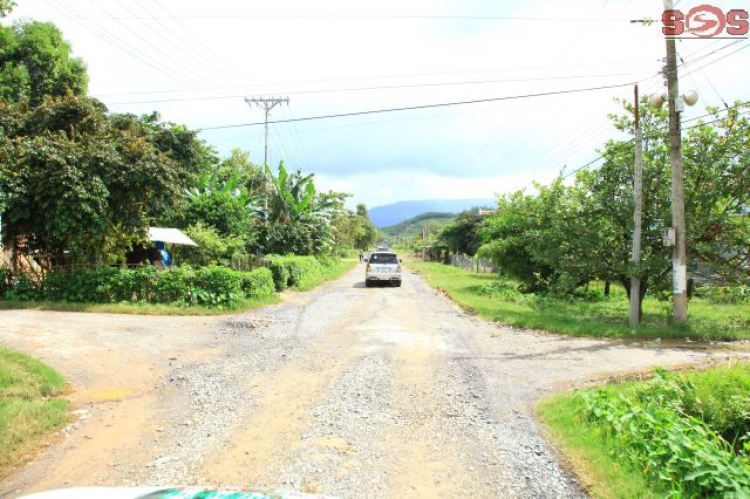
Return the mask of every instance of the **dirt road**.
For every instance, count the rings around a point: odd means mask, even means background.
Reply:
[[[408,272],[402,288],[364,288],[360,267],[338,281],[308,293],[290,293],[281,304],[230,318],[145,317],[24,311],[0,311],[0,344],[30,353],[56,367],[71,380],[78,421],[33,462],[0,483],[0,496],[15,497],[24,493],[63,486],[201,484],[285,487],[349,498],[414,497],[583,497],[574,480],[560,468],[533,417],[533,403],[546,394],[615,373],[721,358],[728,354],[714,351],[639,347],[606,341],[567,338],[501,328],[467,315]]]

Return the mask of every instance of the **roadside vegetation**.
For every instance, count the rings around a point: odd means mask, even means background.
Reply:
[[[337,278],[356,264],[354,260],[329,259],[322,261],[314,257],[280,256],[270,255],[263,262],[264,266],[248,271],[236,271],[226,267],[210,266],[195,268],[185,265],[166,271],[158,271],[152,266],[143,266],[134,268],[100,267],[82,268],[72,271],[50,272],[39,285],[25,278],[17,279],[12,287],[0,268],[0,294],[6,298],[0,301],[0,309],[30,309],[154,315],[212,315],[247,310],[278,301],[276,293],[287,289],[308,290],[328,280]]]
[[[683,159],[685,181],[686,237],[689,277],[687,294],[692,294],[689,310],[691,328],[681,332],[663,326],[672,319],[661,312],[661,303],[671,299],[672,284],[671,259],[673,248],[664,243],[661,230],[671,226],[669,157],[666,137],[667,111],[649,107],[644,97],[640,110],[645,143],[643,155],[643,228],[640,263],[632,264],[634,151],[631,137],[634,128],[632,103],[622,102],[623,113],[609,116],[622,139],[608,141],[600,148],[598,166],[561,175],[548,185],[534,184],[534,188],[501,196],[493,213],[464,212],[438,233],[416,243],[412,249],[434,261],[450,263],[454,259],[478,258],[495,267],[507,280],[497,283],[476,283],[471,303],[464,303],[507,323],[576,334],[625,335],[621,319],[627,319],[631,276],[640,277],[640,295],[632,298],[640,304],[642,323],[637,334],[648,336],[671,335],[734,338],[748,335],[747,299],[750,292],[750,167],[749,155],[750,121],[747,102],[738,102],[725,109],[711,109],[684,130]],[[604,283],[606,300],[592,293],[592,283]],[[718,306],[729,299],[739,306]]]
[[[538,413],[594,497],[614,498],[657,497],[699,498],[706,497],[747,497],[750,493],[750,399],[750,365],[743,363],[712,368],[705,371],[685,372],[674,374],[659,369],[649,381],[615,383],[598,389],[584,390],[557,396],[539,403]]]
[[[363,204],[351,210],[344,206],[350,194],[316,189],[314,173],[288,170],[282,161],[273,168],[252,162],[249,151],[237,149],[225,158],[185,125],[162,121],[157,112],[140,116],[110,112],[100,101],[87,95],[88,77],[85,62],[72,56],[72,48],[54,24],[22,19],[10,26],[0,25],[0,36],[6,49],[0,55],[0,215],[2,222],[1,242],[4,255],[0,276],[0,307],[48,308],[146,313],[211,313],[245,309],[274,300],[273,294],[288,287],[307,290],[340,273],[351,264],[339,262],[350,250],[369,247],[379,236]],[[148,227],[179,228],[198,245],[170,247],[171,256],[148,237]],[[290,277],[284,283],[273,273],[282,262]],[[11,1],[0,10],[0,18],[14,7]]]
[[[456,213],[438,212],[427,212],[422,214],[388,227],[383,227],[379,229],[381,237],[389,241],[392,246],[412,246],[423,238],[425,226],[429,233],[437,233],[444,227],[452,222],[456,217]]]
[[[44,440],[50,438],[53,431],[65,424],[69,418],[69,403],[61,397],[65,387],[65,379],[49,367],[23,354],[0,347],[0,477],[4,477],[16,466],[31,458],[42,447]]]
[[[629,327],[627,317],[629,302],[624,290],[613,288],[608,296],[604,295],[603,283],[595,282],[575,293],[562,295],[544,291],[521,292],[522,285],[518,281],[501,277],[494,273],[476,273],[441,263],[412,260],[407,262],[407,266],[421,275],[428,284],[442,290],[462,307],[491,321],[513,326],[579,336],[634,338],[689,338],[695,340],[734,340],[750,338],[750,297],[743,287],[704,287],[690,301],[690,323],[686,326],[675,326],[671,321],[671,307],[667,297],[661,300],[651,295],[644,300],[642,325],[635,331]]]

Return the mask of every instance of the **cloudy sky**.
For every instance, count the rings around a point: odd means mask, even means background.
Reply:
[[[489,102],[275,124],[270,128],[270,164],[283,159],[290,167],[316,172],[319,187],[354,192],[354,201],[374,206],[410,199],[489,197],[553,178],[563,167],[570,171],[597,157],[596,148],[615,133],[606,119],[616,97],[632,98],[632,83],[638,81],[643,93],[661,91],[664,82],[658,74],[665,51],[660,22],[651,26],[629,23],[629,19],[660,19],[663,6],[659,0],[596,0],[503,2],[486,0],[428,0],[363,2],[318,0],[21,0],[10,21],[24,17],[55,22],[89,67],[91,93],[117,112],[145,113],[156,110],[167,120],[187,124],[224,155],[236,147],[251,150],[254,162],[263,162],[263,126],[222,127],[262,122],[263,111],[244,102],[245,96],[284,96],[291,101],[271,111],[272,121],[489,99]],[[748,40],[713,40],[678,41],[685,67],[681,69],[681,90],[697,89],[702,102],[685,112],[684,120],[705,113],[705,106],[749,98],[750,53]],[[748,5],[744,0],[712,2],[725,11]],[[676,6],[686,11],[702,2],[683,0]]]

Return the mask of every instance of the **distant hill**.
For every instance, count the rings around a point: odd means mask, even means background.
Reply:
[[[493,208],[497,205],[497,201],[493,199],[465,199],[463,200],[434,200],[404,201],[369,209],[369,215],[373,223],[378,227],[387,227],[392,226],[416,216],[427,213],[459,213],[465,210],[477,207],[489,207]]]
[[[383,238],[389,240],[393,243],[401,243],[410,242],[422,236],[423,227],[427,224],[431,234],[436,233],[440,229],[454,220],[457,214],[452,213],[428,212],[409,219],[388,227],[379,228]]]

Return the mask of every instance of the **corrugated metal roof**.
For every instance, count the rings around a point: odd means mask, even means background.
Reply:
[[[173,244],[195,246],[199,245],[193,241],[186,235],[178,229],[174,228],[165,228],[151,227],[149,230],[149,236],[150,240],[155,242],[158,241],[169,244]]]

